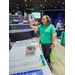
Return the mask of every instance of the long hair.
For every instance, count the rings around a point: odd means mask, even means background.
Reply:
[[[47,24],[51,24],[52,23],[50,17],[47,15],[43,15],[46,16],[47,22]],[[43,25],[42,20],[41,21],[41,25]]]

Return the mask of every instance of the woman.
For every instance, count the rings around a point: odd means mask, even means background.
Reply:
[[[51,20],[50,17],[48,15],[45,15],[42,17],[42,22],[41,25],[37,26],[36,27],[32,25],[32,23],[30,22],[30,26],[33,30],[37,30],[37,31],[39,30],[40,31],[40,41],[41,41],[41,46],[42,46],[43,53],[45,58],[47,62],[48,61],[49,64],[50,70],[52,66],[51,66],[51,63],[50,63],[50,56],[49,56],[51,52],[51,48],[53,49],[54,48],[54,41],[55,41],[55,29],[54,26],[51,24]],[[52,47],[50,48],[50,47]]]

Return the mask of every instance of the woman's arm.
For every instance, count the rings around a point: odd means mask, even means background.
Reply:
[[[55,33],[53,33],[52,36],[52,41],[51,48],[54,49],[54,45],[55,39]]]
[[[52,43],[56,42],[55,41],[55,33],[53,33],[52,36]]]
[[[33,26],[31,20],[30,22],[30,27],[34,30],[38,31],[38,28],[35,26]]]

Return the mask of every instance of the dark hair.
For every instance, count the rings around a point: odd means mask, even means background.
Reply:
[[[52,23],[50,17],[47,15],[45,15],[42,17],[46,16],[47,22],[47,24],[51,24]],[[41,25],[43,25],[42,20],[41,21]]]

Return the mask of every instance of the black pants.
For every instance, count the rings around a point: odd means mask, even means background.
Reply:
[[[57,31],[57,37],[61,36],[61,32],[59,31]]]
[[[50,45],[51,47],[51,43],[49,44],[43,44],[41,43],[42,48],[45,59],[49,61],[47,62],[50,63],[50,56],[49,56],[51,52]]]

